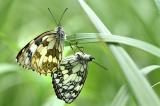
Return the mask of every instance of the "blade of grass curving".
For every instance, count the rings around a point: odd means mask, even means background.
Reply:
[[[153,90],[142,74],[141,75],[139,71],[141,71],[135,67],[132,66],[133,64],[134,66],[133,60],[131,63],[130,59],[131,61],[131,58],[124,54],[127,53],[123,50],[125,49],[121,49],[121,53],[123,53],[116,58],[120,58],[117,60],[124,60],[120,62],[122,63],[119,62],[119,64],[126,66],[125,68],[127,68],[122,70],[124,70],[124,74],[125,74],[130,85],[136,98],[140,105],[150,106],[154,104],[156,106],[160,105],[159,104],[159,100],[157,96],[154,92]],[[132,67],[132,68],[136,68],[135,69],[130,69],[129,65],[127,64],[130,64]],[[130,71],[126,71],[126,69],[128,70],[132,70]],[[150,101],[151,99],[152,97],[152,101]],[[153,104],[153,100],[155,101]],[[122,62],[125,61],[127,62]]]
[[[126,85],[125,85],[121,86],[121,87],[118,92],[113,101],[112,102],[111,106],[126,106],[127,100],[128,102],[129,96],[128,89]],[[160,66],[158,65],[151,65],[146,67],[142,69],[141,70],[142,74],[145,75],[146,75],[155,70],[160,68]],[[153,87],[154,87],[160,84],[160,82],[157,83],[152,86]]]
[[[155,46],[140,40],[132,39],[134,38],[125,37],[117,35],[107,35],[103,33],[78,33],[80,34],[76,34],[76,36],[67,36],[67,40],[71,41],[76,39],[76,42],[77,40],[79,44],[87,43],[92,42],[98,42],[103,40],[105,42],[110,43],[118,43],[123,44],[134,47],[141,49],[158,57],[160,57],[160,50],[159,48]],[[102,40],[101,40],[96,37],[100,37]]]
[[[160,84],[160,82],[155,83],[153,86],[152,84],[152,88],[153,88]]]
[[[146,75],[154,71],[155,71],[155,70],[160,68],[160,65],[151,65],[146,67],[142,69],[141,70],[142,74],[145,75]]]
[[[5,63],[1,63],[0,66],[1,67],[0,70],[0,74],[11,71],[17,70],[18,68],[16,65],[12,64]]]
[[[126,86],[127,85],[123,85],[123,87],[122,85],[115,97],[111,104],[111,106],[126,106],[127,102],[129,98],[128,90]]]
[[[58,98],[54,95],[50,97],[49,97],[45,103],[44,102],[43,106],[65,106],[65,102],[61,100],[57,99]]]
[[[141,73],[140,75],[139,69],[130,57],[125,50],[117,45],[112,44],[108,44],[108,45],[116,59],[122,69],[122,71],[124,74],[132,90],[135,97],[139,104],[139,105],[144,106],[160,106],[160,102],[158,97],[155,93],[146,79]],[[82,7],[86,13],[89,17],[92,22],[100,33],[106,33],[106,35],[111,35],[111,33],[105,26],[93,11],[84,1],[85,0],[79,0],[79,2]]]

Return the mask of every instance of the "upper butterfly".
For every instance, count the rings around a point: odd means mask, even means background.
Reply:
[[[62,59],[62,54],[64,46],[65,33],[64,32],[60,24],[60,22],[63,16],[67,9],[67,7],[61,16],[61,17],[58,24],[57,24],[56,20],[55,21],[57,25],[58,27],[54,30],[56,31],[47,31],[43,33],[31,41],[22,49],[21,49],[16,58],[17,62],[22,66],[25,68],[29,69],[36,70],[38,73],[47,75],[48,73],[52,73],[52,71],[56,70],[59,66],[60,63]],[[53,17],[53,15],[52,14],[49,8],[49,11]],[[53,18],[55,19],[54,17]]]

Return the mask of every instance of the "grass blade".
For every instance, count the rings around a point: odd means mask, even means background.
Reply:
[[[133,93],[139,104],[139,105],[144,106],[160,106],[160,102],[159,99],[155,93],[146,79],[141,73],[140,75],[139,69],[130,57],[125,50],[117,45],[112,44],[108,44],[108,45],[112,52],[119,64],[122,69],[122,71],[124,74],[133,92]],[[79,0],[80,4],[86,13],[89,17],[92,22],[100,33],[106,33],[107,35],[111,35],[111,33],[105,26],[97,16],[91,9],[84,1],[85,0]]]
[[[155,83],[153,86],[152,84],[152,88],[155,88],[158,84],[159,86],[160,82]]]
[[[152,66],[148,66],[142,69],[141,70],[142,74],[145,75],[149,74],[150,73],[155,70],[160,68],[160,65],[150,65]]]
[[[124,84],[120,89],[112,102],[111,106],[126,106],[126,104],[129,98],[128,90],[126,86]]]
[[[112,102],[111,106],[126,106],[126,104],[129,98],[128,87],[127,89],[126,85],[123,85],[120,89]],[[146,75],[155,70],[159,68],[160,68],[160,66],[158,65],[150,65],[152,66],[148,66],[142,69],[141,70],[142,74],[145,75]],[[160,82],[159,82],[155,84],[151,87],[154,87],[158,85],[159,83],[160,85]]]
[[[1,67],[0,70],[0,74],[11,71],[13,71],[19,68],[17,66],[13,64],[1,63],[0,66]]]
[[[138,48],[154,55],[158,57],[160,57],[160,50],[159,48],[155,46],[140,40],[133,39],[128,37],[126,37],[115,35],[108,35],[101,33],[79,33],[81,34],[76,34],[76,36],[67,36],[67,39],[70,41],[77,39],[75,40],[78,41],[79,44],[84,43],[95,42],[99,42],[103,40],[104,42],[113,43],[118,43],[123,44],[134,47]],[[102,39],[98,39],[99,36]]]

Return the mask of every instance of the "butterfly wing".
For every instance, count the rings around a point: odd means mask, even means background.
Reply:
[[[59,63],[62,59],[63,41],[64,40],[58,39],[57,34],[58,33],[56,33],[52,31],[47,31],[37,37],[26,45],[18,54],[16,58],[18,63],[24,67],[24,68],[36,70],[38,73],[42,74],[46,74],[51,72],[54,68],[58,66]]]
[[[31,69],[32,68],[31,65],[31,60],[34,53],[37,48],[37,46],[40,44],[35,44],[37,43],[35,42],[40,43],[42,42],[42,38],[50,33],[48,30],[47,32],[45,32],[37,37],[31,41],[22,49],[20,51],[16,57],[17,62],[22,66],[25,68]]]
[[[75,56],[71,56],[66,58],[65,58],[60,65],[60,69],[54,72],[52,76],[53,80],[52,79],[53,86],[55,90],[56,94],[59,99],[63,100],[67,103],[70,103],[74,101],[81,91],[82,88],[85,82],[87,74],[87,66],[88,62],[84,61],[79,61]]]

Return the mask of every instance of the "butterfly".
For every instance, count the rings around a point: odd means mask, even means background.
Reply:
[[[37,37],[35,38],[31,41],[22,49],[20,51],[16,57],[17,62],[22,66],[25,68],[29,69],[36,70],[38,73],[47,75],[48,73],[52,73],[52,71],[56,70],[59,66],[62,60],[62,56],[64,45],[65,36],[66,36],[63,29],[60,24],[62,18],[67,9],[68,8],[66,8],[61,16],[59,23],[57,24],[56,19],[55,21],[57,25],[58,27],[54,30],[56,31],[50,30],[52,31],[47,31],[41,34]],[[49,10],[50,12],[53,17],[54,18],[53,14],[51,12],[49,8]]]
[[[74,101],[77,97],[81,91],[82,88],[85,82],[87,76],[87,72],[88,62],[92,61],[95,58],[90,55],[80,52],[76,52],[75,55],[72,55],[67,57],[63,59],[60,65],[60,68],[52,74],[52,81],[53,87],[58,98],[65,101],[66,103],[70,103]]]

